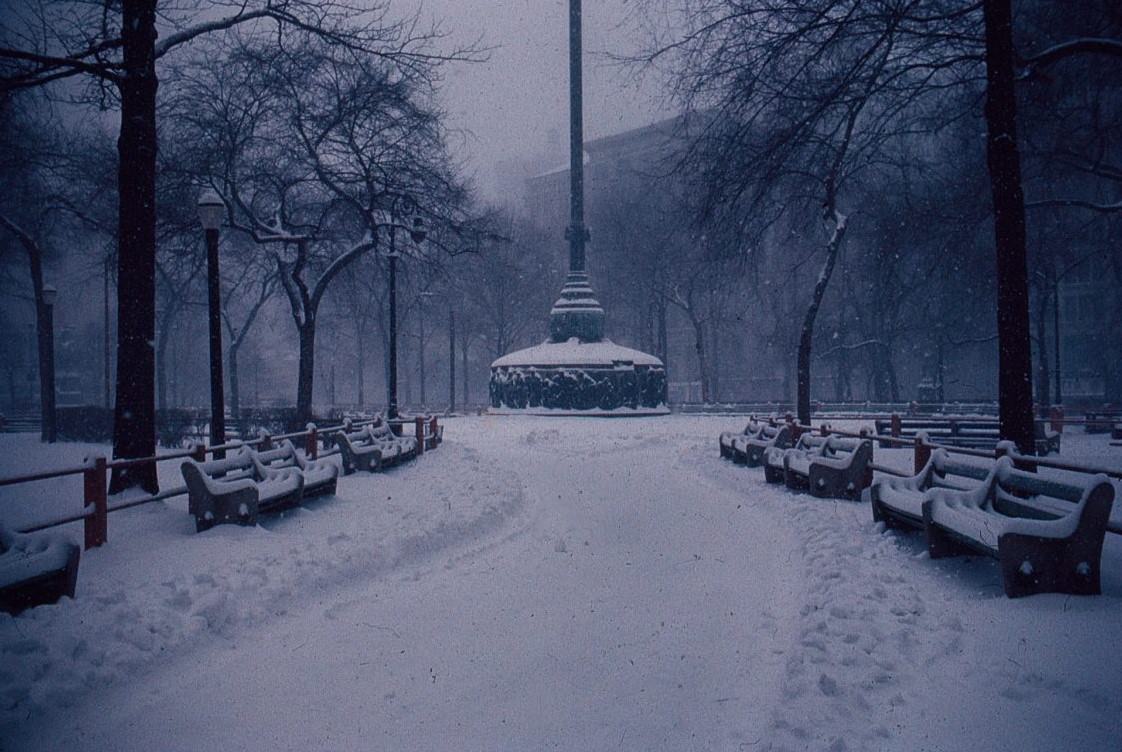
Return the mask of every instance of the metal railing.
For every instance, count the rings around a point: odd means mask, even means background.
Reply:
[[[108,460],[103,455],[89,455],[81,465],[0,478],[0,487],[29,483],[80,474],[83,478],[83,507],[81,511],[23,526],[18,532],[31,533],[79,521],[84,521],[84,547],[88,549],[102,545],[108,541],[108,514],[187,494],[187,485],[180,485],[157,493],[126,499],[110,505],[108,494],[108,472],[114,469],[134,467],[188,458],[202,462],[210,455],[243,447],[270,448],[273,442],[289,440],[301,441],[306,458],[315,459],[339,454],[340,450],[330,437],[378,423],[382,418],[375,417],[356,421],[345,420],[342,424],[321,428],[310,422],[304,431],[286,433],[273,436],[263,431],[257,439],[228,442],[214,447],[198,443],[189,448],[148,457]],[[415,425],[419,454],[424,452],[427,437],[437,434],[438,425],[436,416],[418,416],[410,420],[391,420],[386,422],[400,435],[411,422]]]

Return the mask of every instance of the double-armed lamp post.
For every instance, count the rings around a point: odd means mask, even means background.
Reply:
[[[396,194],[390,204],[389,249],[386,255],[389,261],[389,295],[390,317],[389,368],[389,403],[387,409],[387,418],[398,418],[397,342],[397,312],[396,263],[399,256],[396,245],[396,231],[400,228],[408,231],[413,242],[418,244],[424,241],[427,235],[423,219],[416,215],[416,202],[406,194]],[[399,208],[413,217],[409,226],[398,226],[397,219]]]
[[[210,443],[212,447],[225,444],[225,414],[223,384],[220,286],[218,245],[219,239],[219,228],[225,216],[226,208],[222,198],[212,189],[208,189],[199,197],[197,207],[200,221],[205,231],[207,252],[208,303],[211,395]],[[224,457],[224,450],[213,453],[215,458]]]

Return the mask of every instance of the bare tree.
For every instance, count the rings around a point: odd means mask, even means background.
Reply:
[[[121,4],[75,3],[62,0],[23,0],[21,12],[6,13],[0,20],[0,92],[37,87],[80,76],[92,82],[94,98],[118,104],[121,112],[119,142],[118,360],[114,447],[114,457],[148,457],[155,452],[154,401],[154,350],[155,287],[158,60],[203,36],[251,23],[266,39],[274,29],[291,29],[312,34],[357,56],[371,56],[406,69],[424,69],[432,60],[463,56],[457,52],[441,55],[432,48],[440,33],[409,18],[400,23],[389,20],[387,3],[375,2],[364,7],[334,0],[259,0],[228,4],[229,15],[214,18],[208,6],[146,0],[122,0]],[[158,488],[154,463],[114,469],[111,491],[138,485],[154,493]]]

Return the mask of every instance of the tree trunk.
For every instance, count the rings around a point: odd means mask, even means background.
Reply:
[[[155,195],[157,142],[156,101],[158,82],[155,70],[155,0],[122,0],[122,35],[121,126],[118,142],[119,164],[118,357],[114,427],[114,458],[154,456],[156,448],[155,406],[154,402],[155,234],[156,216]],[[151,493],[159,491],[155,462],[141,465],[114,469],[109,492],[115,493],[138,486]]]
[[[810,400],[811,378],[811,355],[815,320],[837,260],[838,252],[847,227],[847,217],[835,210],[833,218],[835,222],[834,230],[826,246],[827,256],[815,286],[812,298],[805,315],[801,332],[797,356],[797,417],[800,424],[809,425],[811,418]]]
[[[705,342],[705,328],[702,322],[696,318],[691,309],[690,318],[694,330],[695,340],[695,348],[701,387],[701,400],[703,404],[709,404],[710,398],[707,356]]]
[[[363,336],[363,321],[356,319],[355,335],[356,343],[356,380],[358,409],[362,411],[365,405],[365,340]]]
[[[470,403],[469,375],[468,371],[469,353],[469,339],[466,325],[462,326],[461,345],[462,398],[465,409]]]
[[[314,377],[315,316],[308,311],[304,320],[299,329],[299,357],[296,414],[297,427],[301,428],[313,419],[312,408]]]
[[[1015,442],[1021,453],[1030,454],[1035,451],[1030,339],[1024,202],[1016,128],[1016,104],[1014,84],[1011,0],[984,0],[987,89],[985,113],[987,125],[987,156],[993,202],[996,251],[999,359],[999,408],[1001,437]]]

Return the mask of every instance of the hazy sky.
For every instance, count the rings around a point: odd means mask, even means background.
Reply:
[[[568,139],[568,0],[423,0],[423,12],[442,19],[456,41],[470,41],[482,35],[486,44],[495,48],[486,63],[455,66],[447,75],[442,96],[453,126],[469,132],[461,146],[480,187],[490,198],[496,198],[496,164],[505,159],[536,156],[545,147],[552,129],[565,145]],[[625,0],[584,0],[585,138],[591,139],[643,125],[663,117],[651,85],[643,91],[602,57],[605,51],[629,51],[635,48],[638,36],[624,22],[630,6]],[[415,0],[395,0],[403,10]]]

